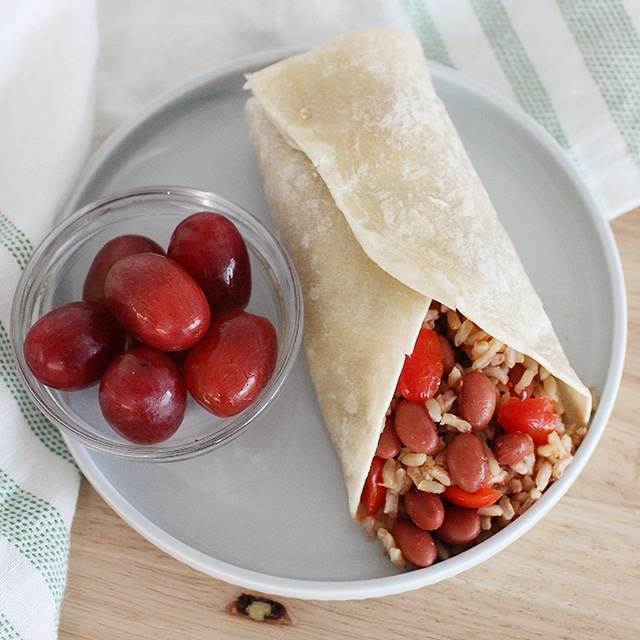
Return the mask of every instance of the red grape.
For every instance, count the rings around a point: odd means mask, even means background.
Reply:
[[[156,349],[144,345],[134,347],[116,357],[109,366],[102,377],[99,390],[99,402],[103,415],[112,428],[123,437],[133,442],[144,444],[158,443],[170,437],[179,427],[184,417],[187,400],[187,391],[179,368],[169,355]]]
[[[251,275],[249,255],[244,239],[233,222],[221,214],[206,211],[190,215],[177,225],[170,240],[167,255],[182,265],[201,286],[214,312],[234,308],[243,309],[247,306],[251,292]]]
[[[214,318],[206,335],[188,354],[184,367],[184,373],[188,391],[199,404],[212,413],[219,416],[229,416],[237,414],[252,403],[267,383],[274,369],[277,356],[277,335],[269,319],[239,310],[231,310],[220,314]]]
[[[125,332],[106,308],[98,303],[77,301],[60,306],[50,311],[42,317],[29,329],[24,344],[24,354],[28,367],[39,381],[52,388],[68,390],[83,388],[99,380],[112,359],[124,350],[126,337]]]
[[[85,280],[83,290],[83,299],[106,304],[104,286],[107,275],[110,269],[120,258],[136,253],[143,253],[150,252],[165,255],[164,249],[155,241],[142,235],[128,234],[114,238],[106,243],[96,255],[90,267]]]
[[[210,309],[206,298],[196,282],[182,266],[167,257],[151,253],[127,255],[114,264],[107,277],[105,287],[107,305],[117,319],[132,336],[147,345],[166,351],[180,351],[191,347],[206,333],[210,320]]]
[[[252,403],[267,384],[275,368],[278,350],[277,333],[269,319],[246,312],[252,288],[250,257],[244,240],[234,222],[219,213],[203,212],[190,215],[174,229],[167,253],[155,240],[139,234],[124,234],[107,241],[93,259],[84,281],[81,301],[64,304],[45,315],[30,328],[24,343],[24,354],[28,366],[42,384],[65,390],[80,389],[100,380],[99,406],[107,423],[122,437],[134,443],[155,444],[170,438],[177,430],[185,417],[188,394],[212,414],[225,417],[238,414]]]

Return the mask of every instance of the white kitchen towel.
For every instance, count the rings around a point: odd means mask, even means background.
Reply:
[[[94,0],[0,0],[0,293],[0,639],[55,639],[66,578],[70,529],[77,499],[80,475],[58,431],[33,407],[18,377],[9,342],[10,307],[16,283],[34,246],[49,232],[56,212],[85,160],[91,137],[93,112],[92,89],[97,50],[97,36]]]
[[[9,315],[14,286],[33,248],[51,228],[54,217],[83,164],[89,143],[94,150],[113,130],[158,95],[194,75],[232,58],[276,47],[311,46],[346,29],[388,25],[416,32],[429,59],[465,72],[517,104],[541,123],[565,150],[611,217],[640,205],[640,3],[635,0],[311,0],[51,0],[0,0],[0,331],[0,640],[55,639],[67,574],[69,531],[75,508],[79,475],[57,431],[34,409],[18,379],[9,344]],[[95,83],[95,110],[91,102]],[[91,139],[92,115],[96,121]]]

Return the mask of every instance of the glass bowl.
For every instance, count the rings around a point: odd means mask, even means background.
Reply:
[[[267,227],[249,212],[217,195],[189,188],[160,186],[136,189],[106,197],[83,207],[56,227],[33,253],[17,285],[11,313],[11,337],[14,353],[23,382],[38,407],[66,435],[93,449],[124,458],[151,461],[183,460],[224,445],[247,430],[275,403],[299,351],[303,324],[303,307],[300,287],[294,267],[281,243]],[[273,375],[256,400],[242,412],[229,418],[220,418],[206,411],[190,397],[184,420],[175,434],[161,443],[149,445],[135,444],[120,437],[103,418],[98,403],[98,385],[75,391],[60,391],[41,384],[27,367],[22,348],[28,330],[41,316],[61,304],[81,299],[84,280],[94,256],[107,241],[122,234],[141,234],[153,239],[166,249],[173,230],[181,220],[193,213],[205,210],[214,211],[225,215],[237,226],[248,248],[252,272],[252,294],[247,310],[270,319],[278,334],[278,355]]]

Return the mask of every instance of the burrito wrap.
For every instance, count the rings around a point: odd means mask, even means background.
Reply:
[[[246,111],[253,143],[263,174],[266,194],[274,221],[295,265],[302,284],[305,310],[304,340],[309,368],[325,421],[344,471],[351,512],[354,516],[387,409],[393,396],[406,353],[411,351],[430,301],[388,275],[365,254],[333,200],[326,186],[304,154],[291,148],[270,122],[256,98],[250,98]]]
[[[460,312],[493,337],[534,359],[557,378],[566,412],[574,421],[585,425],[591,413],[591,395],[570,366],[542,305],[440,99],[436,95],[420,45],[413,36],[386,28],[345,33],[310,51],[279,62],[247,76],[247,86],[261,104],[248,106],[249,124],[273,214],[302,277],[307,319],[305,346],[324,417],[345,469],[352,515],[357,505],[388,405],[389,389],[394,388],[405,354],[410,353],[420,324],[418,318],[432,299]],[[406,316],[407,333],[393,345],[403,350],[381,361],[374,387],[362,394],[351,380],[370,376],[373,369],[343,370],[344,365],[363,366],[352,353],[338,369],[332,364],[339,350],[377,351],[381,340],[390,345],[386,331],[403,330],[382,324],[369,332],[372,316],[366,305],[369,295],[383,308],[393,306],[391,292],[396,289],[405,296],[407,287],[418,294]],[[358,298],[345,297],[345,307],[325,321],[324,299],[314,297],[313,261],[324,262],[326,269],[345,276],[334,279],[336,290],[348,282],[353,291],[363,290]],[[309,342],[316,337],[325,347],[331,342],[318,336],[327,331],[341,332],[343,342],[334,344],[330,353],[321,353]],[[326,409],[327,398],[338,392],[342,397],[331,412]],[[377,391],[381,394],[367,415],[361,412]],[[362,254],[346,269],[341,261],[355,253]],[[367,285],[361,262],[376,276]],[[379,270],[391,275],[392,281],[386,283]],[[377,294],[378,279],[386,284]],[[354,408],[359,414],[345,421]],[[347,341],[358,335],[358,344]]]

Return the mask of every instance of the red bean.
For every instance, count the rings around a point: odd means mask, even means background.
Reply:
[[[429,493],[421,491],[414,487],[404,496],[404,502],[407,513],[413,522],[422,529],[432,531],[437,529],[441,526],[444,516],[444,509],[442,500],[438,494]]]
[[[396,407],[394,422],[396,432],[403,444],[413,452],[429,454],[433,452],[438,444],[438,436],[437,429],[424,404],[412,402],[407,400],[401,400]]]
[[[445,456],[452,483],[468,493],[474,493],[486,485],[488,474],[488,458],[482,441],[472,433],[462,433],[455,436],[449,443],[445,451]]]
[[[397,434],[395,429],[393,420],[391,417],[387,417],[384,428],[380,435],[375,455],[386,460],[387,459],[393,458],[399,454],[402,446],[400,439]]]
[[[502,465],[512,465],[522,461],[534,451],[534,443],[532,438],[527,434],[520,432],[508,432],[499,436],[494,440],[493,447],[493,452],[497,462]]]
[[[438,334],[442,354],[443,374],[444,377],[448,376],[456,362],[456,358],[454,348],[446,337],[442,334]]]
[[[464,375],[460,391],[457,398],[458,408],[458,416],[470,423],[473,429],[481,430],[487,427],[495,412],[497,400],[497,392],[489,377],[482,373],[474,370]]]
[[[400,550],[406,560],[415,565],[421,567],[427,567],[434,563],[437,558],[437,548],[434,539],[430,533],[421,529],[411,522],[404,520],[399,520],[394,526],[391,532],[394,538],[396,545]]]
[[[436,533],[439,539],[446,543],[457,545],[468,544],[477,538],[481,530],[480,518],[476,509],[472,509],[451,504],[447,504],[445,508],[445,513],[443,523]]]

